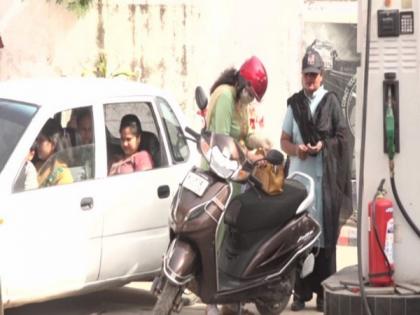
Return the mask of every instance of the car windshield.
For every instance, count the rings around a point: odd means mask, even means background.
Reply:
[[[37,106],[18,102],[0,99],[0,135],[1,133],[0,142],[0,174],[19,140],[38,108]]]

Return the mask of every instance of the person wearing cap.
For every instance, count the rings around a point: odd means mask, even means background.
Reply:
[[[210,97],[206,117],[205,116],[207,129],[216,133],[228,135],[237,140],[241,145],[248,159],[255,161],[264,157],[255,153],[254,149],[261,147],[267,150],[271,144],[268,140],[252,138],[250,133],[248,113],[248,105],[255,99],[260,102],[267,88],[267,73],[263,64],[257,57],[253,56],[243,63],[239,70],[233,68],[229,68],[222,72],[218,78],[213,84],[210,90]],[[235,305],[223,305],[220,314],[216,305],[212,304],[206,308],[206,314],[211,315],[224,314],[222,315],[236,314]],[[240,184],[235,183],[233,186],[233,195],[240,193],[241,188]],[[223,233],[220,228],[217,243],[220,244]],[[248,310],[243,310],[244,315],[253,314]],[[251,143],[256,148],[251,148]]]
[[[299,171],[310,175],[315,183],[315,201],[314,206],[310,211],[312,216],[317,220],[321,227],[321,233],[318,243],[314,246],[315,262],[313,272],[302,280],[297,273],[293,297],[292,311],[298,311],[304,309],[306,302],[311,300],[314,292],[317,296],[316,301],[317,310],[321,312],[324,310],[322,281],[336,272],[336,244],[341,226],[350,215],[352,210],[351,197],[351,141],[348,128],[341,110],[340,103],[335,93],[326,90],[323,85],[324,63],[318,52],[314,50],[308,50],[302,60],[302,90],[292,95],[287,101],[287,110],[283,123],[281,139],[281,148],[288,156],[290,161],[288,174]]]

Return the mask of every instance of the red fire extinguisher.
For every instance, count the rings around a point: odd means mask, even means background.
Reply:
[[[385,198],[382,181],[373,201],[369,202],[369,281],[372,286],[388,286],[393,284],[394,261],[393,257],[394,227],[393,210],[393,205],[391,200]]]

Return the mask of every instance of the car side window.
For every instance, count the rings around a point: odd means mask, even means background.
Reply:
[[[30,147],[17,176],[12,191],[17,192],[81,181],[93,178],[95,170],[94,163],[94,141],[92,107],[82,107],[57,113],[47,120]]]
[[[152,104],[148,102],[126,102],[122,103],[113,103],[104,105],[107,146],[108,166],[109,175],[113,175],[133,172],[133,171],[153,169],[169,165],[166,156],[162,146],[163,144],[158,127],[156,123],[156,117],[153,111]],[[120,126],[124,126],[128,128],[128,139],[126,134],[120,134]],[[139,143],[136,142],[138,132],[139,136]],[[125,135],[126,139],[122,139]]]
[[[175,162],[183,162],[187,160],[190,154],[189,148],[185,137],[182,131],[182,128],[175,114],[170,106],[166,100],[160,97],[157,97],[156,100],[162,119],[163,124],[169,141],[170,149],[172,157]]]

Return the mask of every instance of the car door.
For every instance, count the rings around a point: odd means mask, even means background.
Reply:
[[[156,138],[159,146],[158,154],[153,147],[143,147],[153,155],[155,165],[153,169],[125,174],[108,176],[102,181],[100,189],[110,192],[103,196],[107,204],[104,216],[103,246],[100,279],[119,278],[131,278],[141,276],[147,279],[160,268],[162,254],[166,250],[169,239],[168,217],[171,201],[180,181],[189,167],[190,149],[184,139],[183,151],[177,155],[177,161],[173,160],[168,145],[167,130],[164,124],[155,99],[151,97],[143,97],[134,99],[105,104],[104,107],[108,138],[108,155],[118,151],[119,143],[119,124],[122,116],[126,114],[134,114],[139,118],[143,130],[140,148],[144,142],[150,142],[149,136]],[[174,115],[175,123],[180,126]]]
[[[20,174],[29,148],[34,142],[45,121],[51,117],[58,120],[65,129],[66,118],[71,111],[64,111],[53,115],[40,111],[41,118],[37,118],[32,121],[36,126],[30,126],[25,133],[19,146],[19,154],[14,156],[16,163],[8,163],[7,167],[16,167],[16,175],[10,183],[10,193],[2,205],[2,279],[2,285],[6,293],[6,297],[12,304],[39,300],[73,291],[77,291],[88,283],[97,280],[99,271],[103,214],[96,206],[94,201],[100,193],[95,189],[94,178],[90,176],[77,178],[73,173],[73,183],[36,188],[29,190],[17,189],[15,183]],[[74,146],[56,153],[66,155],[76,150]],[[78,166],[68,163],[68,167],[78,169]],[[90,174],[95,174],[93,161]],[[92,107],[88,106],[87,109],[91,111]]]

